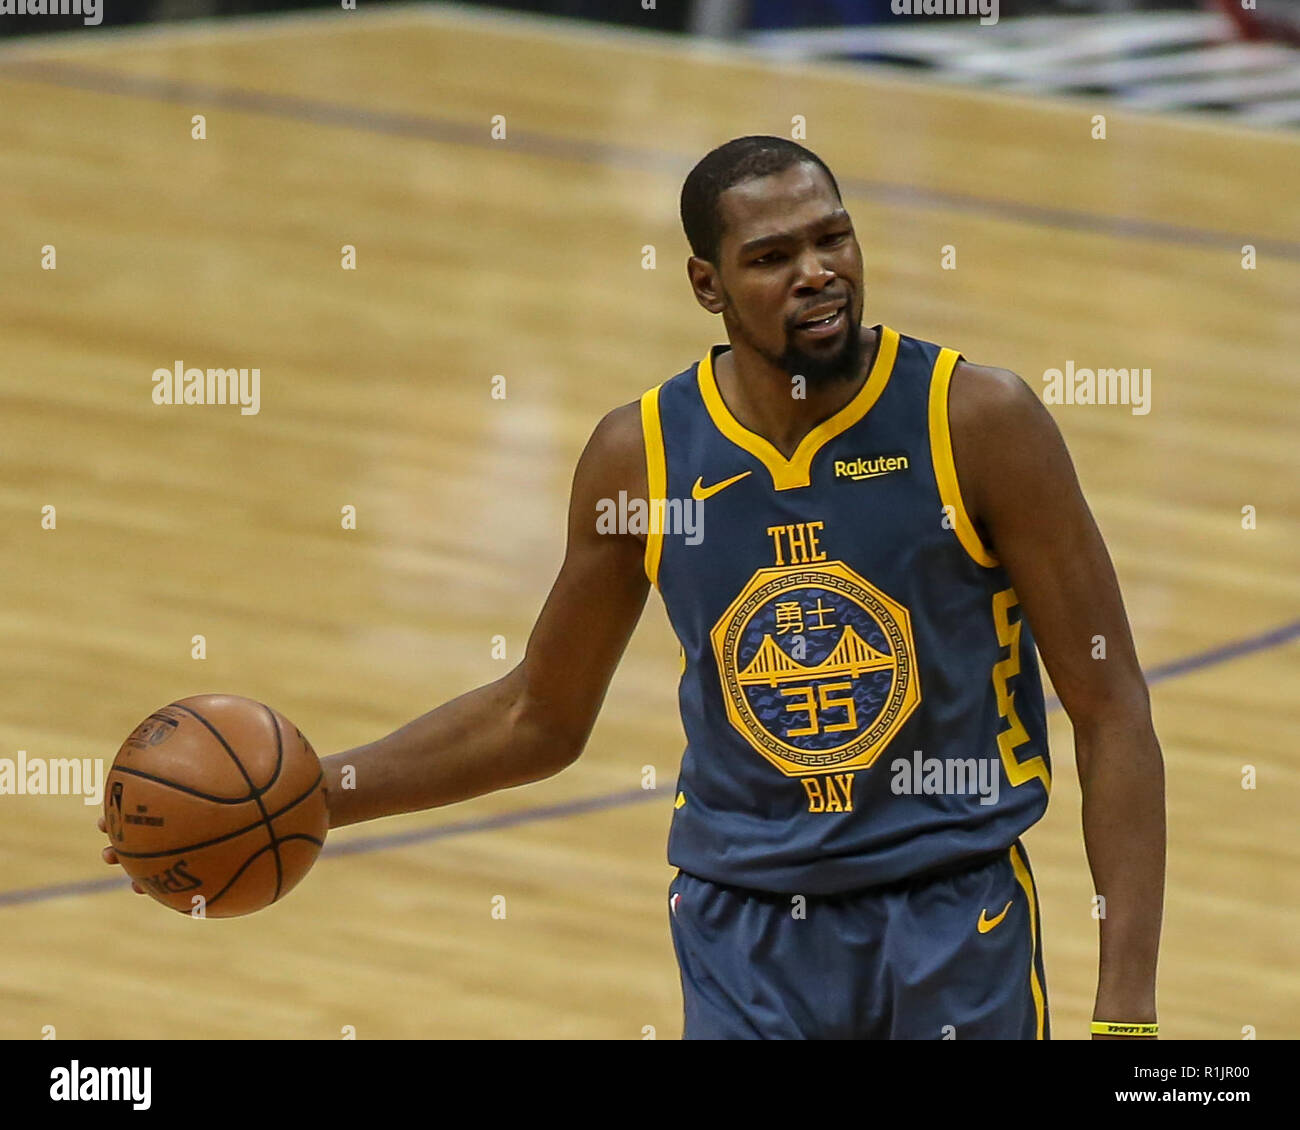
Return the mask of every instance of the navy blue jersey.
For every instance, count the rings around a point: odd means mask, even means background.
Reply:
[[[952,458],[947,391],[958,353],[878,327],[879,342],[868,378],[851,403],[812,430],[789,460],[732,416],[718,390],[712,364],[728,346],[714,346],[703,360],[645,394],[641,402],[652,516],[645,557],[683,651],[679,698],[686,739],[667,851],[673,866],[713,882],[783,893],[836,894],[950,869],[1010,845],[1045,812],[1050,781],[1044,703],[1035,646],[1010,582],[963,508]]]

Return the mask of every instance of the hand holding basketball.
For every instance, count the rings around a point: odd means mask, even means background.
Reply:
[[[133,880],[133,887],[177,911],[229,918],[259,910],[287,894],[309,870],[320,852],[329,824],[322,771],[313,749],[298,729],[269,706],[233,695],[200,695],[170,704],[146,718],[124,742],[107,777],[100,829],[108,833],[111,843],[102,853],[106,863],[120,863]]]

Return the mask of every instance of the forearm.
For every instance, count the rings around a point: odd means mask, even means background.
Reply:
[[[1163,762],[1145,701],[1138,707],[1112,713],[1100,722],[1074,727],[1083,802],[1083,829],[1086,850],[1100,904],[1100,959],[1095,1019],[1123,1022],[1140,1022],[1156,1020],[1155,984],[1164,890],[1166,838]]]
[[[522,670],[517,668],[503,678],[469,692],[425,714],[378,741],[322,759],[332,829],[385,816],[437,807],[551,776],[578,755],[570,743],[536,725],[528,707]]]

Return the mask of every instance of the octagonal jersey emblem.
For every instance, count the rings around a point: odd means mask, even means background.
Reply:
[[[869,767],[922,700],[908,610],[869,583],[841,561],[758,570],[710,632],[729,721],[759,753],[789,777]]]

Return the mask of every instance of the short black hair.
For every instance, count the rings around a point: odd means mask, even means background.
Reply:
[[[780,137],[759,135],[736,138],[714,149],[698,162],[688,175],[683,185],[680,206],[682,224],[693,254],[716,265],[723,233],[723,223],[718,204],[721,194],[735,185],[749,179],[775,174],[801,163],[811,164],[824,171],[835,191],[837,199],[841,198],[838,183],[828,167],[815,153],[793,141]]]

